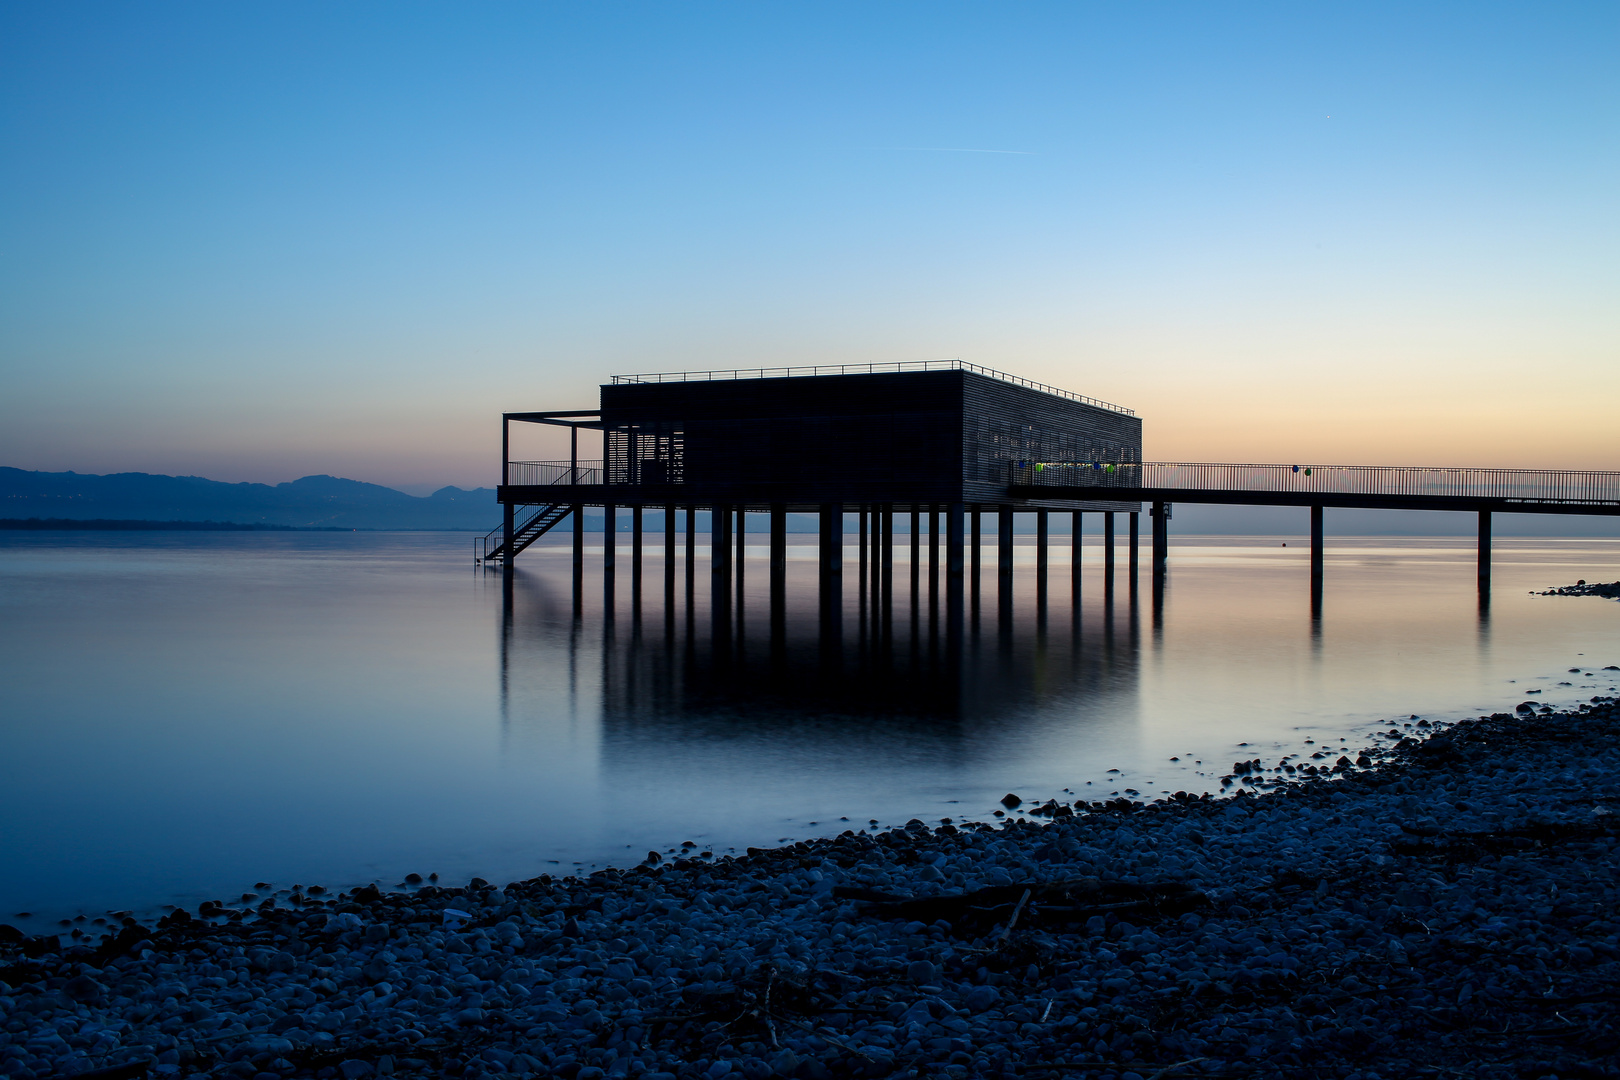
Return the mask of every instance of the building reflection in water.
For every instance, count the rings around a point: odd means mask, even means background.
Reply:
[[[897,568],[887,595],[874,576],[849,574],[840,604],[823,605],[812,558],[795,558],[774,601],[763,573],[744,577],[745,588],[694,591],[681,577],[667,591],[660,562],[647,560],[647,588],[583,589],[586,601],[576,608],[570,577],[538,559],[504,577],[501,637],[502,714],[509,741],[557,731],[565,681],[568,717],[600,725],[600,766],[638,772],[648,762],[690,757],[692,748],[756,747],[765,736],[779,765],[839,758],[856,771],[882,776],[886,758],[901,772],[927,761],[955,773],[1040,752],[1030,744],[1050,738],[1054,750],[1099,724],[1118,725],[1136,717],[1140,636],[1135,576],[1115,586],[1106,578],[1076,597],[1065,573],[1048,587],[1031,572],[1016,582],[1011,604],[1001,604],[994,576],[953,601],[924,565],[916,576]]]

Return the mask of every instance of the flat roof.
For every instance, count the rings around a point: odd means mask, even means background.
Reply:
[[[954,370],[966,371],[1128,416],[1136,416],[1132,409],[956,359],[937,359],[853,364],[788,366],[741,369],[612,375],[612,384],[626,384],[722,381],[746,379],[783,378]]]

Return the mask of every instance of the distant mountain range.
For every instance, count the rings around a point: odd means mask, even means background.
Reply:
[[[275,526],[415,530],[490,530],[502,517],[492,489],[463,490],[450,485],[421,498],[379,485],[323,475],[311,476],[275,485],[219,482],[203,478],[130,473],[104,475],[38,472],[0,466],[0,519],[48,518],[226,522]]]
[[[35,472],[0,466],[0,520],[37,518],[103,522],[99,527],[130,527],[130,522],[205,522],[305,528],[490,531],[502,516],[493,489],[445,487],[421,498],[379,485],[320,475],[274,485],[218,482],[202,478],[131,473],[104,475]],[[1180,534],[1303,535],[1309,527],[1306,508],[1177,504],[1170,531]],[[1337,510],[1328,511],[1328,532],[1337,535],[1472,535],[1478,524],[1474,514],[1453,512]],[[1579,517],[1498,513],[1495,528],[1498,536],[1620,536],[1620,517]],[[789,514],[789,532],[814,532],[819,527],[813,515]],[[649,511],[644,524],[649,531],[662,531],[662,512]],[[584,519],[587,531],[601,530],[600,510],[591,510]],[[1027,534],[1035,529],[1033,515],[1021,515],[1016,531]],[[1067,533],[1067,514],[1056,515],[1053,533]],[[1087,514],[1087,532],[1101,529],[1101,515]],[[905,531],[908,515],[896,514],[896,529]],[[618,522],[620,532],[630,527],[625,514]],[[571,531],[573,523],[565,521],[559,531]],[[699,514],[700,528],[706,528],[706,515]]]

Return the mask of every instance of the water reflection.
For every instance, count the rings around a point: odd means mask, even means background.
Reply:
[[[601,605],[573,604],[551,577],[519,568],[504,576],[500,651],[503,724],[514,739],[527,727],[555,725],[556,688],[538,674],[558,669],[558,649],[567,652],[568,696],[575,712],[582,695],[595,700],[600,720],[603,763],[657,755],[675,746],[758,735],[763,728],[809,752],[857,732],[863,746],[903,743],[912,755],[921,740],[946,753],[970,734],[976,744],[1006,728],[1038,722],[1062,701],[1066,717],[1135,717],[1140,669],[1140,623],[1135,583],[1116,591],[1109,581],[1097,597],[1048,587],[1040,574],[994,606],[963,603],[998,584],[967,581],[954,597],[926,548],[907,574],[887,575],[863,558],[831,600],[823,596],[812,560],[791,563],[782,588],[751,590],[747,577],[700,597],[690,589],[631,588],[632,602],[604,587]]]

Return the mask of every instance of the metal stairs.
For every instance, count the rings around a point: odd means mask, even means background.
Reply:
[[[525,549],[568,516],[573,506],[566,504],[543,505],[532,517],[515,527],[511,552],[507,551],[503,533],[504,526],[499,526],[481,538],[478,544],[483,554],[475,547],[475,562],[506,562]]]

